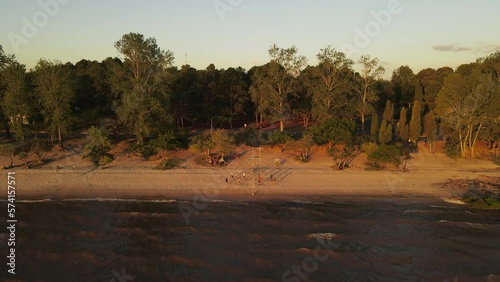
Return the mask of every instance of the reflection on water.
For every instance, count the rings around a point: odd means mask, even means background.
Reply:
[[[17,279],[12,281],[302,281],[419,281],[455,281],[486,281],[489,274],[500,274],[500,217],[469,213],[464,207],[424,199],[379,199],[333,198],[315,202],[213,202],[196,214],[191,215],[188,225],[179,210],[180,202],[102,201],[57,201],[18,203],[17,258]],[[7,237],[6,230],[1,230],[2,242]],[[0,203],[1,210],[6,210],[6,203]],[[6,218],[2,217],[1,223],[6,225]]]

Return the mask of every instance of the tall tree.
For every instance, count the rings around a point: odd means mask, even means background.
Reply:
[[[491,75],[481,73],[479,68],[467,66],[447,77],[443,87],[439,93],[437,99],[437,111],[438,115],[441,119],[443,125],[451,129],[453,136],[457,139],[460,146],[462,159],[467,156],[467,149],[469,149],[469,157],[474,159],[474,148],[477,140],[482,129],[490,123],[498,122],[500,114],[500,84],[494,80]]]
[[[392,124],[389,123],[385,120],[383,120],[380,127],[379,132],[378,139],[381,144],[387,144],[391,142],[392,140]]]
[[[341,110],[347,106],[352,105],[349,101],[348,95],[352,88],[352,79],[353,71],[352,67],[354,62],[348,58],[344,53],[336,50],[330,46],[320,50],[316,57],[319,63],[316,67],[310,68],[310,79],[307,86],[310,90],[313,104],[313,117],[317,119],[327,119],[335,116],[340,118],[339,113],[346,112]]]
[[[409,136],[412,141],[416,144],[418,143],[418,140],[421,135],[422,130],[421,113],[421,106],[419,102],[420,101],[415,101],[412,108],[412,113],[410,123],[409,132]]]
[[[2,102],[3,111],[8,118],[15,132],[17,138],[24,141],[28,128],[28,126],[31,120],[31,115],[34,111],[33,102],[33,98],[29,90],[28,81],[26,75],[26,71],[25,66],[20,64],[17,62],[12,62],[4,68],[1,74],[1,78],[5,84],[5,90]]]
[[[378,99],[377,93],[375,92],[373,87],[376,81],[381,78],[385,71],[385,69],[379,64],[379,60],[376,58],[372,58],[368,55],[364,55],[360,57],[359,62],[362,67],[359,78],[360,89],[358,92],[358,112],[360,116],[361,120],[362,131],[364,134],[364,128],[366,115],[370,114],[373,110],[373,105]]]
[[[387,99],[385,110],[384,108],[383,118],[386,122],[391,123],[393,122],[394,114],[394,105],[388,100]]]
[[[290,96],[294,95],[297,79],[306,62],[306,57],[298,55],[298,50],[295,46],[285,49],[273,45],[268,51],[271,58],[271,62],[255,70],[252,79],[252,84],[250,91],[252,95],[252,99],[261,112],[267,107],[273,119],[279,121],[280,125],[280,131],[284,131],[284,122],[290,111]]]
[[[245,106],[249,99],[248,91],[249,87],[246,80],[246,74],[243,68],[229,68],[226,70],[221,71],[217,90],[221,95],[221,100],[218,104],[218,110],[225,120],[229,122],[231,129],[233,126],[233,122],[235,118],[244,114],[245,112]]]
[[[64,149],[63,144],[63,134],[66,134],[70,128],[74,114],[72,108],[72,104],[75,98],[75,81],[70,68],[56,61],[54,62],[41,59],[34,69],[34,78],[35,92],[40,103],[43,116],[48,130],[52,135],[56,134],[61,148]]]
[[[393,71],[391,82],[394,88],[395,94],[395,98],[394,100],[397,104],[398,108],[408,104],[413,101],[415,82],[416,77],[412,69],[408,66],[404,65]]]
[[[115,47],[120,54],[124,57],[123,68],[115,68],[111,76],[115,79],[112,81],[120,81],[120,84],[113,85],[113,88],[120,98],[119,102],[115,106],[115,110],[121,123],[127,126],[131,132],[135,134],[138,144],[142,144],[145,138],[157,133],[171,123],[167,110],[169,103],[169,96],[166,90],[168,89],[167,70],[172,64],[174,57],[172,52],[162,50],[157,44],[155,38],[147,38],[146,40],[142,34],[134,33],[130,33],[122,36],[120,40],[115,43]]]
[[[407,112],[405,107],[403,107],[400,112],[400,118],[398,122],[398,126],[399,134],[400,138],[405,142],[408,140],[409,136],[409,130],[407,122]]]

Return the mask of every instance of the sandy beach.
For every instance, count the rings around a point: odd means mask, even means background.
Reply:
[[[320,149],[307,164],[295,161],[291,153],[269,148],[265,149],[260,160],[250,163],[253,156],[250,149],[239,159],[233,160],[225,167],[203,167],[194,163],[193,159],[200,154],[188,151],[179,152],[176,156],[185,159],[184,168],[164,171],[153,169],[155,162],[143,160],[136,156],[119,155],[109,167],[97,168],[91,166],[77,154],[71,155],[41,167],[33,169],[20,168],[11,170],[16,172],[18,200],[27,199],[121,198],[166,200],[171,199],[192,199],[196,197],[212,200],[223,200],[228,199],[257,201],[261,199],[319,199],[323,196],[343,196],[430,197],[448,199],[460,197],[462,191],[446,188],[442,184],[451,179],[477,179],[500,176],[499,166],[487,160],[464,160],[452,161],[441,154],[430,154],[423,147],[408,163],[406,172],[396,168],[379,171],[369,171],[365,169],[366,156],[360,155],[353,161],[350,168],[340,171],[331,169],[332,160]],[[271,175],[277,180],[271,182]],[[258,182],[259,173],[262,181]]]

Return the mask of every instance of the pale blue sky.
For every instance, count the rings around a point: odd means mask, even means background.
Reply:
[[[265,64],[269,60],[267,50],[274,42],[280,47],[297,46],[300,54],[307,56],[309,64],[316,64],[315,54],[328,45],[341,49],[348,44],[357,47],[360,52],[351,54],[352,59],[356,59],[362,54],[368,54],[379,58],[387,70],[386,77],[390,77],[393,69],[407,64],[416,72],[426,67],[457,66],[474,60],[500,49],[500,1],[488,0],[412,0],[356,0],[352,1],[326,0],[160,0],[131,1],[126,0],[1,0],[0,5],[0,42],[7,54],[13,54],[30,69],[40,58],[53,59],[75,63],[81,59],[101,60],[119,55],[113,45],[124,33],[137,32],[156,39],[161,48],[174,52],[176,66],[184,65],[186,52],[188,63],[196,68],[204,68],[212,62],[219,68],[242,66],[248,70],[251,66]],[[388,9],[389,3],[399,3],[401,11],[397,14],[392,14],[389,24],[374,35],[369,37],[370,43],[363,46],[355,45],[356,28],[363,30],[375,21],[373,13]],[[40,3],[56,3],[55,1],[68,3],[58,5],[56,12],[49,16],[45,26],[43,20],[46,15]],[[23,32],[27,21],[38,26],[32,36]],[[215,5],[234,5],[224,12],[217,12]],[[12,37],[18,40],[17,47],[12,42]]]

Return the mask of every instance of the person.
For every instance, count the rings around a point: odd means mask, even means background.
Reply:
[[[227,177],[225,179],[226,184],[228,184],[228,180],[229,181]]]
[[[242,175],[244,179],[246,176],[245,172],[244,171]]]
[[[258,183],[261,183],[261,176],[259,173],[258,178]]]
[[[234,176],[234,175],[231,171],[231,177],[233,180]]]

